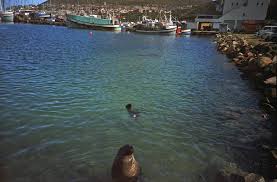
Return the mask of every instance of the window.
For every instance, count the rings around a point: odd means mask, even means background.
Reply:
[[[261,6],[263,6],[263,3],[261,3]]]
[[[243,16],[245,16],[245,13],[243,13]]]
[[[259,4],[259,2],[257,2],[257,7]]]
[[[234,5],[233,1],[232,3],[232,7]]]
[[[236,4],[238,7],[238,2]]]

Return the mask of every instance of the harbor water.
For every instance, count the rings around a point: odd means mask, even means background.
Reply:
[[[5,173],[7,181],[20,182],[40,181],[44,182],[110,181],[110,170],[117,151],[124,144],[134,145],[135,155],[142,168],[144,182],[177,182],[181,181],[192,182],[205,181],[211,177],[217,169],[231,162],[241,166],[249,166],[247,162],[238,160],[241,148],[247,147],[247,143],[270,132],[261,126],[263,119],[258,104],[260,95],[249,85],[248,81],[241,78],[240,73],[225,57],[217,52],[212,37],[182,37],[128,33],[120,33],[74,29],[63,27],[36,25],[1,25],[0,26],[0,169]],[[124,107],[130,102],[141,115],[137,118],[131,118]]]

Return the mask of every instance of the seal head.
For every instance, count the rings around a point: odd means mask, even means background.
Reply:
[[[134,111],[132,108],[132,104],[128,104],[124,107],[126,108],[128,112],[131,117],[136,118],[139,116],[139,112]]]
[[[134,150],[133,146],[127,144],[120,148],[114,160],[112,168],[112,177],[113,181],[118,182],[136,182],[141,172],[138,162],[135,160],[134,155]]]

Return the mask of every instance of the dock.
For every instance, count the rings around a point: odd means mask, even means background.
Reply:
[[[214,35],[218,33],[218,31],[208,31],[194,30],[193,32],[192,30],[192,35]]]

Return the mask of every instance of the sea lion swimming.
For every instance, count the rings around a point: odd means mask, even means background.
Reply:
[[[135,118],[139,116],[139,112],[137,112],[132,109],[132,105],[130,104],[128,104],[125,106],[127,110],[131,117]]]
[[[140,174],[141,174],[141,169],[138,162],[135,160],[134,155],[134,150],[133,146],[127,144],[120,148],[114,160],[112,168],[112,178],[114,182],[137,182]]]

